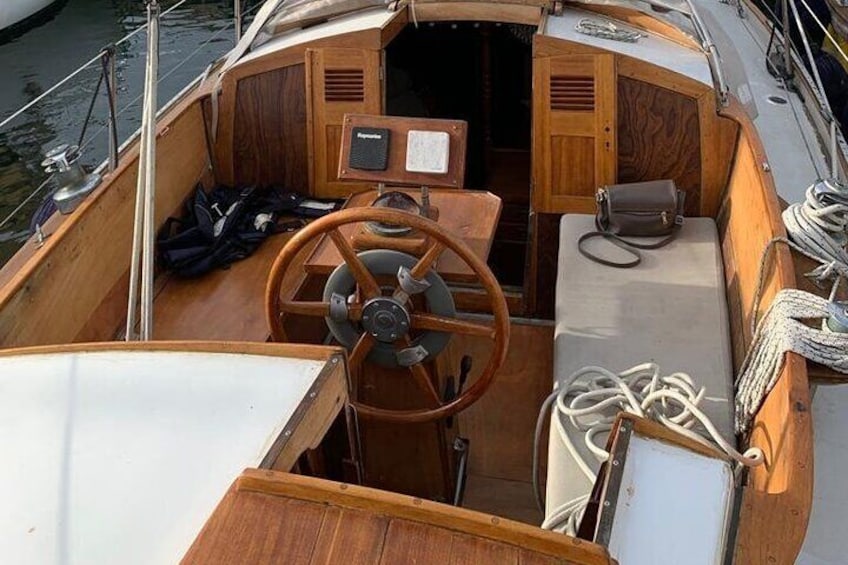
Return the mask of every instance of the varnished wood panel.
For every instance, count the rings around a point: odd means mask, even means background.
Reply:
[[[431,205],[439,209],[439,226],[461,237],[462,241],[472,249],[476,255],[485,261],[489,254],[502,207],[501,199],[489,192],[446,189],[431,189],[430,194]],[[470,267],[452,251],[447,250],[439,257],[436,271],[449,282],[477,283],[478,279]],[[329,239],[322,238],[315,251],[307,261],[305,267],[309,273],[330,274],[342,261],[341,255]],[[376,191],[355,193],[345,205],[346,209],[370,206],[376,196]],[[341,227],[339,231],[350,240],[363,229],[360,224],[353,223]],[[415,199],[420,201],[420,189],[402,189]]]
[[[568,212],[583,211],[594,207],[594,191],[601,185],[613,183],[616,177],[616,144],[615,127],[616,119],[615,56],[607,53],[583,53],[557,54],[556,46],[535,35],[533,69],[533,132],[532,136],[533,156],[533,208],[538,212]],[[544,45],[545,56],[538,56],[539,45]],[[564,53],[568,53],[568,46],[564,45]]]
[[[606,550],[597,545],[508,520],[392,493],[282,473],[246,470],[225,496],[183,559],[183,563],[289,563],[294,564],[357,563],[411,563],[439,565],[473,563],[541,564],[548,565],[570,563],[597,565],[612,563]]]
[[[551,140],[552,171],[551,192],[552,196],[576,196],[593,197],[596,189],[595,182],[595,141],[593,137],[568,136],[553,136]]]
[[[390,185],[421,186],[451,188],[462,188],[465,176],[468,125],[466,121],[393,116],[347,115],[342,126],[341,162],[336,171],[340,179],[365,181],[374,184],[380,182]],[[411,172],[406,170],[408,133],[415,130],[422,131],[444,132],[449,136],[448,149],[448,164],[446,173],[433,173]],[[385,170],[379,171],[368,171],[349,167],[352,130],[357,127],[384,128],[389,130],[388,148],[388,158]]]
[[[679,189],[686,192],[685,213],[689,216],[700,216],[701,178],[701,137],[697,100],[645,82],[624,77],[618,77],[618,182],[623,183],[672,178]]]
[[[338,179],[338,168],[342,121],[345,114],[382,114],[383,85],[381,77],[382,56],[380,50],[341,48],[307,49],[306,55],[307,111],[307,142],[309,161],[309,181],[313,194],[320,197],[333,198],[345,197],[353,192],[365,190],[370,186],[364,183],[342,182]],[[325,80],[327,71],[346,72],[361,71],[361,98],[344,96],[339,97],[327,96]]]
[[[238,82],[234,133],[233,164],[236,184],[252,184],[280,186],[303,193],[308,193],[305,70],[304,65],[294,65],[245,78]]]
[[[502,23],[512,23],[532,25],[538,25],[543,12],[539,7],[545,7],[543,3],[527,4],[512,3],[506,4],[473,1],[469,2],[442,1],[428,2],[416,2],[415,8],[417,21],[423,22],[434,21],[488,21]]]
[[[554,316],[559,237],[560,214],[546,214],[534,213],[531,217],[531,232],[530,259],[526,284],[527,288],[527,310],[526,315],[549,320],[553,320]],[[585,213],[592,213],[591,209]]]
[[[736,537],[736,560],[740,563],[793,563],[803,542],[812,502],[813,443],[808,382],[805,362],[798,356],[789,352],[777,383],[766,399],[755,419],[749,443],[764,450],[766,465],[752,468],[743,495],[739,530]],[[741,106],[734,100],[724,114],[740,123],[741,130],[729,182],[718,219],[723,255],[735,366],[739,367],[752,338],[749,329],[761,254],[767,242],[775,236],[785,236],[774,181],[761,165],[766,159],[761,141]],[[778,290],[796,285],[791,256],[785,248],[780,248],[768,271],[760,311],[767,307]]]
[[[457,417],[460,434],[472,441],[469,456],[469,473],[493,478],[527,482],[531,481],[532,442],[538,410],[546,396],[553,390],[553,324],[535,325],[513,322],[510,331],[510,348],[506,359],[491,386],[483,397]],[[456,372],[462,355],[471,355],[474,363],[469,383],[481,372],[492,348],[490,340],[454,335],[449,346],[450,365]]]
[[[138,144],[124,152],[121,164],[115,172],[105,176],[103,182],[57,230],[36,253],[29,258],[0,290],[0,347],[112,339],[125,314],[127,273],[129,269],[135,194],[138,168]],[[202,114],[199,100],[179,104],[157,127],[156,221],[158,225],[180,205],[206,171],[208,163]],[[102,313],[95,326],[89,323],[94,312]]]

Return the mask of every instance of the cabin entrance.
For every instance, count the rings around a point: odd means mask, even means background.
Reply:
[[[465,188],[489,190],[503,199],[503,209],[489,260],[490,267],[504,287],[523,287],[524,279],[530,196],[531,158],[530,146],[531,128],[532,37],[536,26],[479,22],[430,23],[407,26],[386,49],[385,115],[465,120],[468,124],[468,141]]]

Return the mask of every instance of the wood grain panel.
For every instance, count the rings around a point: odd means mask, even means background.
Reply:
[[[236,184],[252,184],[280,186],[303,193],[308,193],[306,113],[305,66],[299,64],[245,78],[238,82],[232,158]]]
[[[510,334],[510,347],[507,357],[491,387],[481,399],[457,417],[460,434],[472,441],[469,456],[469,473],[488,477],[527,482],[531,481],[532,441],[539,407],[552,389],[553,359],[553,325],[531,325],[512,322]],[[492,348],[490,340],[456,335],[452,338],[449,348],[450,367],[457,369],[462,355],[471,355],[474,363],[469,382],[478,376]]]
[[[319,197],[336,198],[344,197],[354,192],[368,189],[370,185],[363,183],[341,182],[338,178],[338,163],[340,151],[341,125],[345,114],[381,114],[383,93],[381,75],[382,56],[380,50],[340,48],[324,48],[306,50],[307,113],[307,141],[310,171],[309,180],[313,194]],[[325,83],[328,72],[360,73],[362,78],[361,99],[340,99],[335,96],[328,97]]]
[[[538,212],[573,212],[594,208],[594,193],[598,186],[615,182],[617,161],[615,128],[616,118],[615,56],[611,54],[574,53],[570,54],[557,54],[556,47],[537,35],[534,39],[533,83],[533,192],[532,196],[533,208]],[[538,56],[542,47],[546,56]],[[564,52],[568,52],[568,46],[563,44]]]
[[[199,546],[195,543],[183,560],[184,564],[231,563],[276,563],[284,554],[286,563],[297,564],[310,563],[321,529],[326,510],[322,506],[299,500],[269,498],[259,493],[230,491],[226,496],[201,533],[199,538],[204,543]],[[243,535],[231,535],[238,531]]]
[[[341,136],[347,141],[341,147],[341,165],[337,171],[339,179],[364,181],[370,183],[382,182],[389,186],[400,185],[419,187],[426,186],[433,188],[462,188],[465,176],[468,125],[466,121],[423,118],[414,118],[394,116],[346,115]],[[406,170],[408,136],[410,131],[433,131],[448,134],[448,156],[447,171],[443,173],[434,173],[412,172]],[[389,129],[388,144],[388,158],[385,170],[379,171],[370,171],[349,167],[352,131],[358,127]]]
[[[717,217],[723,195],[728,183],[735,153],[739,131],[739,125],[734,121],[717,114],[715,95],[712,91],[698,97],[699,115],[701,134],[701,166],[702,170],[701,201],[700,215],[707,217]]]
[[[353,564],[362,563],[377,563],[383,553],[386,533],[390,522],[389,517],[332,507],[328,507],[325,513],[322,525],[317,538],[311,562],[316,564],[347,563]]]
[[[623,183],[672,178],[680,189],[686,191],[685,213],[689,216],[700,216],[701,180],[701,146],[698,105],[696,100],[649,83],[624,77],[618,77],[618,182]]]
[[[283,473],[247,469],[230,489],[202,530],[184,558],[183,563],[283,563],[411,563],[440,565],[465,563],[564,564],[602,565],[612,562],[604,548],[588,542],[523,524],[442,504],[382,491]]]
[[[402,563],[420,563],[424,562],[439,563],[447,563],[451,562],[453,536],[449,530],[433,528],[423,524],[402,520],[395,520],[390,524],[385,536],[384,549],[380,563],[382,565],[390,565]]]
[[[595,182],[595,141],[593,137],[564,136],[553,136],[551,140],[551,163],[552,175],[551,194],[557,196],[581,196],[592,197],[596,189]]]
[[[103,182],[57,230],[33,256],[23,265],[0,291],[0,346],[8,347],[112,339],[125,314],[127,273],[129,268],[136,183],[138,168],[138,145],[134,144],[123,154],[121,164],[115,172],[105,176]],[[156,224],[160,225],[179,206],[208,168],[203,119],[199,101],[195,99],[178,104],[157,126]],[[96,326],[88,323],[98,309],[100,313]]]
[[[736,537],[736,561],[740,563],[793,563],[802,545],[812,504],[813,443],[809,392],[805,362],[798,355],[788,353],[780,377],[756,417],[749,443],[763,449],[767,465],[752,468],[743,495],[739,530]],[[741,130],[729,182],[717,221],[721,238],[735,363],[738,368],[751,339],[749,328],[761,254],[767,242],[775,236],[785,236],[773,178],[760,165],[766,161],[765,153],[753,125],[737,101],[722,113],[740,123]],[[766,275],[766,283],[760,310],[767,308],[778,289],[795,287],[794,270],[790,253],[780,247]]]
[[[559,227],[561,215],[532,213],[531,220],[530,260],[526,280],[527,308],[526,315],[549,320],[554,319],[555,295],[559,241]]]

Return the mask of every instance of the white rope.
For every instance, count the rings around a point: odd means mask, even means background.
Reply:
[[[736,383],[736,433],[748,432],[755,415],[765,398],[775,385],[781,373],[785,353],[791,351],[842,373],[848,373],[848,334],[835,333],[825,329],[824,322],[821,329],[808,326],[803,320],[829,318],[828,304],[835,299],[840,280],[848,277],[848,255],[846,251],[848,220],[848,188],[834,180],[819,181],[807,189],[804,202],[790,205],[782,215],[789,239],[778,237],[769,241],[762,254],[751,316],[751,331],[753,342],[746,356]],[[796,289],[786,289],[779,292],[758,325],[758,313],[764,287],[766,267],[772,250],[778,243],[785,244],[807,257],[819,263],[818,267],[806,275],[820,285],[829,280],[833,280],[829,300]]]
[[[621,28],[608,21],[603,21],[587,18],[582,18],[575,26],[576,31],[583,34],[599,38],[624,42],[635,43],[640,37],[647,37],[642,33]]]
[[[654,420],[687,437],[705,445],[719,448],[741,465],[754,466],[763,464],[763,452],[757,448],[750,448],[742,454],[723,437],[709,418],[699,407],[706,395],[704,387],[698,388],[688,374],[680,372],[661,377],[659,365],[652,363],[644,363],[618,374],[598,366],[587,366],[573,373],[544,402],[537,421],[534,443],[533,478],[538,505],[543,508],[538,482],[538,447],[547,412],[553,406],[551,421],[558,436],[585,476],[593,483],[597,480],[595,472],[571,441],[567,428],[575,429],[583,433],[586,446],[599,463],[607,460],[609,453],[605,450],[606,439],[618,413],[623,411]],[[542,528],[565,532],[573,536],[589,497],[581,496],[554,509],[543,523]]]
[[[817,182],[806,190],[804,202],[792,204],[783,212],[782,216],[789,238],[812,255],[828,262],[848,266],[848,252],[845,248],[848,238],[845,231],[848,224],[848,188],[834,181],[826,180]],[[828,266],[822,266],[810,275],[819,278]]]
[[[795,289],[784,289],[778,293],[765,315],[755,334],[752,345],[746,357],[736,384],[736,433],[747,432],[762,402],[775,385],[780,375],[785,353],[791,351],[842,373],[848,374],[848,334],[832,332],[807,325],[803,320],[828,318],[828,299]]]

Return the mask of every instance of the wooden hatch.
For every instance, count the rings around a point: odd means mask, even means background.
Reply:
[[[279,472],[248,469],[232,486],[184,558],[183,563],[343,563],[409,563],[426,564],[465,563],[560,564],[564,563],[607,564],[612,562],[604,548],[588,542],[505,519],[399,494]]]

